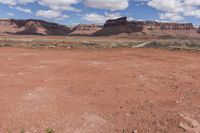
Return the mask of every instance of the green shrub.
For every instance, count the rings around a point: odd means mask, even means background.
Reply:
[[[54,130],[52,129],[46,129],[46,133],[54,133]]]

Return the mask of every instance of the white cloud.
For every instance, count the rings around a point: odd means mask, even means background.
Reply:
[[[119,13],[106,13],[103,15],[102,15],[95,13],[87,13],[89,14],[85,14],[82,18],[84,20],[95,23],[100,24],[106,23],[105,22],[106,20],[111,19],[115,19],[121,17],[121,14]]]
[[[36,12],[36,16],[38,16],[50,19],[62,20],[66,18],[68,18],[68,16],[67,15],[63,15],[61,12],[62,11],[48,10],[40,10]]]
[[[161,0],[150,0],[147,4],[152,7],[158,10],[163,11],[169,11],[176,12],[183,11],[183,6],[181,1],[179,0],[165,0],[167,1]]]
[[[40,0],[39,3],[40,5],[47,6],[52,10],[56,10],[65,11],[63,10],[77,11],[77,12],[80,11],[80,10],[73,7],[72,5],[78,4],[81,0]]]
[[[14,13],[6,13],[7,16],[15,16]]]
[[[198,7],[189,6],[185,8],[183,14],[185,16],[190,16],[198,18],[200,18],[200,9],[196,8]]]
[[[16,10],[26,13],[30,13],[31,15],[32,11],[30,9],[24,8],[18,6],[17,8],[16,6]]]
[[[49,7],[52,10],[63,10],[61,11],[67,10],[76,11],[80,11],[80,10],[73,7],[73,5],[80,3],[83,0],[0,0],[0,4],[3,3],[1,4],[6,4],[14,6],[18,4],[24,4],[36,2],[40,4],[41,5]]]
[[[108,9],[113,11],[116,10],[123,10],[127,8],[129,4],[128,2],[130,1],[127,0],[85,0],[85,5],[89,7],[101,9]]]
[[[36,16],[45,17],[45,18],[49,18],[49,19],[58,17],[62,14],[61,13],[56,11],[50,10],[40,10],[36,12]]]
[[[80,8],[79,10],[75,5],[82,3],[87,7],[91,7],[91,8],[107,10],[113,11],[113,14],[104,14],[102,15],[94,13],[90,13],[86,14],[83,18],[91,22],[93,21],[92,18],[93,18],[95,22],[102,23],[105,19],[109,19],[109,15],[115,14],[114,15],[118,14],[119,16],[119,13],[114,12],[115,11],[119,11],[127,9],[130,4],[131,1],[136,1],[138,6],[139,5],[146,5],[155,9],[159,12],[160,19],[163,20],[167,20],[178,21],[183,20],[185,16],[190,16],[198,18],[200,18],[200,0],[0,0],[0,4],[6,4],[13,8],[23,12],[30,13],[32,13],[31,9],[23,8],[22,7],[20,4],[34,3],[34,2],[44,6],[48,8],[48,10],[40,10],[36,12],[37,17],[38,16],[42,16],[46,18],[48,18],[63,19],[69,17],[64,15],[63,14],[64,11],[71,11],[80,12]],[[137,12],[134,13],[137,14]]]
[[[185,0],[185,4],[189,5],[198,6],[200,5],[200,1],[198,0]]]
[[[178,21],[181,21],[185,19],[180,15],[177,13],[173,13],[167,12],[165,13],[160,13],[159,16],[160,14],[160,19],[163,20],[176,21],[174,22]]]
[[[35,1],[33,0],[0,0],[0,3],[5,4],[11,5],[24,4],[31,3]]]
[[[159,11],[163,12],[158,14],[160,15],[160,19],[164,19],[174,21],[178,21],[183,20],[185,16],[190,16],[198,18],[200,18],[200,0],[147,0],[147,5],[158,10]]]

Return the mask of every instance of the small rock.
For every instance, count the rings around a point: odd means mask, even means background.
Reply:
[[[18,73],[19,75],[23,75],[23,73]]]
[[[137,130],[133,130],[132,133],[138,133],[138,131]]]

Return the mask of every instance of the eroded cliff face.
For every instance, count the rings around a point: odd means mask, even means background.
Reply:
[[[163,30],[190,30],[194,28],[192,24],[193,23],[182,23],[184,24],[178,23],[165,23],[153,21],[127,21],[127,18],[125,17],[123,17],[118,19],[112,20],[108,20],[104,25],[104,27],[108,27],[121,26],[131,26],[131,25],[142,31],[143,30],[158,30],[156,29]],[[134,32],[134,29],[133,30]]]
[[[159,36],[175,36],[173,37],[180,36],[186,36],[184,35],[193,36],[198,36],[199,34],[198,35],[196,28],[191,24],[193,23],[166,23],[151,21],[128,21],[126,17],[122,17],[124,18],[121,18],[113,20],[108,20],[104,25],[103,29],[98,32],[95,33],[95,35],[116,35],[125,33],[130,35],[131,34],[141,34]]]
[[[200,26],[198,29],[197,27],[197,31],[200,35]]]
[[[200,38],[200,29],[199,31],[197,27],[196,29],[191,23],[166,23],[151,21],[128,21],[126,17],[125,17],[113,20],[109,20],[102,26],[91,24],[87,25],[83,24],[78,25],[72,28],[66,27],[66,26],[48,22],[40,20],[32,20],[34,19],[26,20],[4,19],[0,19],[0,34],[14,34],[35,35],[62,35],[64,36],[69,35],[74,36],[72,35],[85,36],[110,36],[115,35],[134,36],[138,36],[136,35],[143,36],[152,37],[152,36],[157,38],[162,37],[181,37]]]
[[[20,34],[37,35],[68,35],[71,31],[71,29],[63,25],[59,25],[55,23],[52,23],[40,20],[31,20],[33,19],[28,20],[24,20],[6,19],[0,19],[0,33],[13,34]]]
[[[88,35],[92,35],[97,32],[101,30],[102,28],[102,26],[100,26],[93,24],[80,24],[76,26],[75,26],[70,34],[71,35],[79,35],[79,36],[83,35],[84,36]]]

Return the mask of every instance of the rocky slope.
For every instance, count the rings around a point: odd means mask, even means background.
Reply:
[[[197,27],[196,29],[191,23],[165,23],[153,21],[128,21],[126,17],[125,17],[117,19],[105,21],[107,22],[102,26],[97,25],[93,24],[81,24],[76,26],[72,28],[70,28],[66,26],[48,22],[40,20],[35,20],[31,19],[27,20],[3,19],[0,19],[0,34],[13,34],[36,35],[59,35],[68,36],[66,35],[75,36],[111,36],[115,35],[129,37],[134,37],[138,38],[138,36],[140,37],[151,38],[170,37],[177,38],[181,37],[186,38],[184,37],[191,38],[200,38],[200,29],[199,31]]]
[[[35,35],[67,35],[71,32],[70,28],[67,27],[63,25],[55,24],[57,23],[52,23],[40,20],[31,20],[33,19],[28,20],[24,20],[6,19],[0,19],[0,33],[3,34],[18,34]]]
[[[76,26],[75,26],[70,34],[70,35],[74,36],[72,35],[84,36],[88,35],[92,35],[97,32],[101,30],[102,28],[102,26],[100,26],[93,24],[80,24]]]
[[[198,35],[197,30],[192,24],[193,23],[166,23],[151,21],[127,21],[127,19],[128,18],[125,17],[121,18],[113,20],[108,20],[104,25],[103,29],[95,33],[94,35],[101,36],[106,36],[124,34],[124,33],[130,35],[143,35],[160,36],[164,36],[179,37],[183,36],[194,37],[199,37],[199,33]]]

